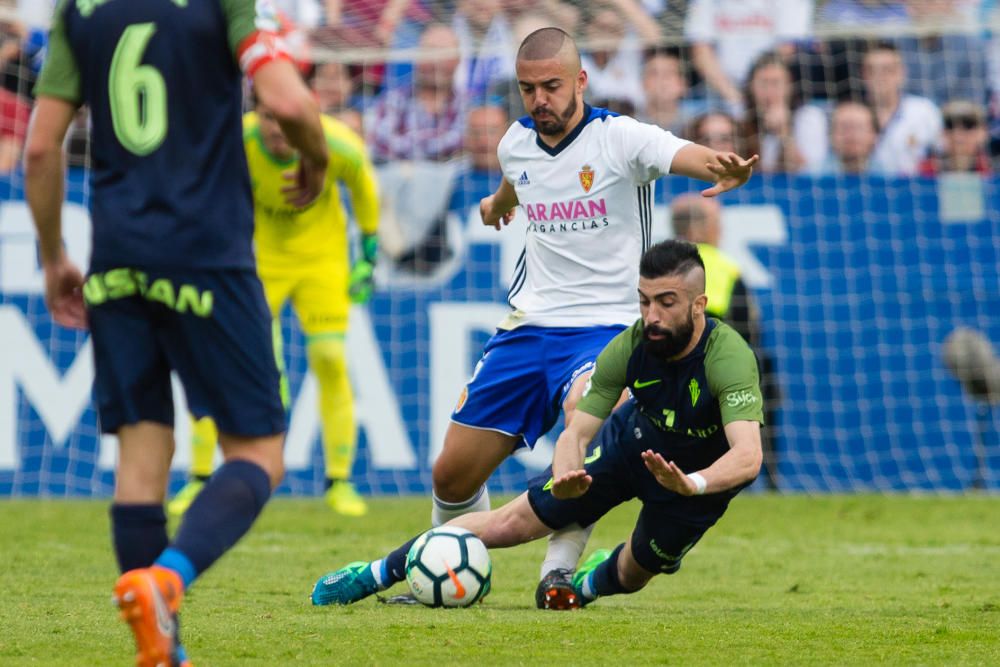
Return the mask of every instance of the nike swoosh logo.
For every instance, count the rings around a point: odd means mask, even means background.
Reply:
[[[452,597],[457,600],[463,599],[466,595],[466,589],[452,568],[445,561],[445,566],[448,575],[454,585],[456,590],[454,595]]]
[[[639,389],[659,383],[663,380],[659,379],[654,379],[656,380],[642,381],[636,380],[634,383],[634,388]]]
[[[153,589],[153,603],[158,630],[163,635],[167,637],[172,637],[174,632],[174,625],[173,618],[169,611],[165,602],[158,590],[157,591],[155,582],[150,582]]]

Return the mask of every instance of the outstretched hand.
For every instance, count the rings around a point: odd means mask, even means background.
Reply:
[[[695,483],[672,461],[666,461],[660,454],[647,449],[641,455],[646,468],[651,472],[660,485],[681,495],[688,496],[695,495],[697,490]]]
[[[715,162],[706,163],[705,167],[716,177],[715,185],[701,192],[702,196],[713,197],[741,186],[748,181],[753,171],[753,167],[759,160],[759,156],[755,154],[746,161],[734,153],[715,153]]]
[[[551,492],[554,497],[561,500],[575,498],[583,495],[589,488],[593,480],[591,476],[583,469],[572,470],[559,476],[558,478],[554,478]]]

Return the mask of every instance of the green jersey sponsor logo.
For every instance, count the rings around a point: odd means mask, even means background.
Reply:
[[[83,288],[83,296],[88,306],[96,306],[110,300],[115,300],[135,295],[141,296],[147,300],[161,303],[166,307],[179,313],[191,313],[199,317],[210,317],[213,309],[213,293],[209,290],[199,290],[195,285],[183,284],[177,286],[168,278],[157,278],[150,283],[148,275],[144,272],[126,268],[118,268],[106,272],[92,274],[87,280]]]
[[[753,405],[755,403],[759,400],[756,394],[750,390],[740,390],[731,392],[724,397],[727,406],[735,408]]]
[[[689,385],[689,391],[691,399],[691,405],[694,406],[697,404],[698,399],[700,395],[700,389],[699,384],[696,378],[692,378]]]
[[[636,379],[633,385],[634,389],[639,389],[660,383],[663,380],[658,379],[643,381]]]

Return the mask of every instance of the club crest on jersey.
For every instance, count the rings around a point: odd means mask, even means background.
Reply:
[[[467,400],[468,396],[468,388],[467,386],[462,389],[454,410],[454,414],[460,412],[464,406]]]
[[[585,192],[589,193],[593,185],[594,181],[595,173],[589,165],[584,165],[580,172],[578,174],[581,185]]]

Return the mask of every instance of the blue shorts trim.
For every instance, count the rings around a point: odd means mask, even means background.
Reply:
[[[526,326],[508,330],[500,330],[487,342],[482,356],[451,418],[456,424],[503,433],[522,438],[519,446],[533,447],[538,438],[550,430],[556,423],[564,400],[579,375],[590,370],[597,356],[614,336],[624,330],[624,326],[576,328],[554,328]]]
[[[110,272],[96,275],[87,308],[95,359],[95,394],[102,432],[115,434],[121,426],[147,420],[173,426],[174,414],[170,375],[175,371],[183,384],[189,409],[197,417],[212,415],[222,433],[248,437],[271,435],[285,431],[286,419],[280,393],[280,376],[275,359],[271,319],[260,282],[253,270],[142,271],[128,268],[114,278],[119,287],[126,272],[146,287],[141,292],[122,297],[102,288],[101,278]],[[195,308],[181,306],[181,300],[172,296],[180,293],[182,285],[188,294],[210,295]],[[113,284],[105,279],[103,287]]]

